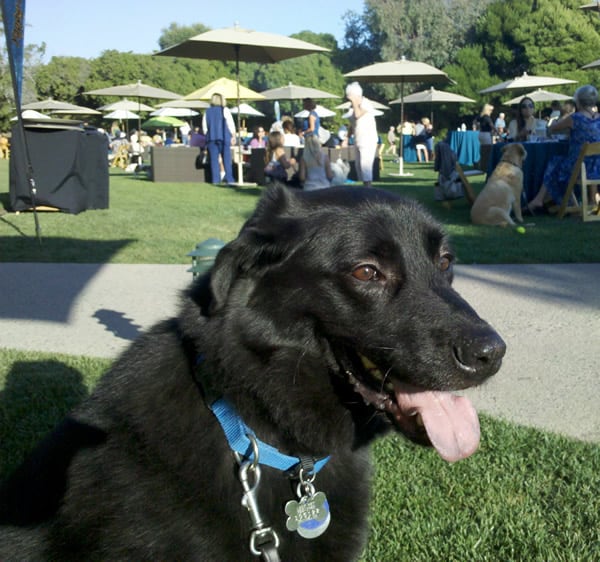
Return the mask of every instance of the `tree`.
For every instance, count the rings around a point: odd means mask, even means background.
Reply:
[[[0,25],[0,46],[0,130],[9,130],[11,125],[10,118],[16,114],[15,107],[15,100],[9,63],[8,54],[4,40],[4,30]],[[30,44],[24,46],[23,59],[23,75],[21,100],[23,104],[37,100],[36,89],[36,81],[37,75],[42,66],[42,59],[45,52],[45,43],[40,45]]]
[[[210,28],[201,23],[196,23],[189,26],[181,26],[175,23],[171,23],[168,27],[161,30],[162,32],[158,40],[160,51],[182,42],[194,36],[210,30]]]
[[[596,13],[588,14],[578,9],[579,3],[573,1],[568,8],[559,0],[531,0],[527,3],[520,0],[505,0],[492,3],[476,27],[475,39],[482,47],[482,53],[489,64],[491,73],[507,79],[523,73],[549,75],[573,79],[583,83],[598,83],[599,71],[585,71],[580,68],[594,58],[592,54],[600,51],[600,24]],[[574,91],[571,85],[552,89],[569,94]]]
[[[81,103],[79,96],[80,91],[87,81],[91,71],[91,64],[89,60],[78,57],[52,57],[49,63],[41,67],[37,74],[36,83],[37,96],[39,99],[52,98],[61,101],[73,103]]]

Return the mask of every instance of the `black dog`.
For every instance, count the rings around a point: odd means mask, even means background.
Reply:
[[[447,392],[479,384],[499,370],[506,344],[451,287],[453,256],[441,227],[417,204],[379,190],[358,188],[338,188],[295,194],[277,186],[266,193],[236,239],[220,251],[213,269],[183,296],[178,317],[159,324],[139,339],[100,381],[93,393],[5,484],[0,494],[0,559],[113,560],[220,560],[349,561],[358,558],[366,542],[370,471],[368,444],[392,428],[400,431],[416,442],[432,445],[449,462],[466,457],[478,447],[479,420],[468,400]]]

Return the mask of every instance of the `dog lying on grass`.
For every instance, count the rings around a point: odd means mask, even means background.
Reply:
[[[506,226],[517,226],[511,216],[511,209],[518,223],[523,223],[521,207],[521,196],[523,189],[523,175],[522,166],[527,154],[522,144],[512,143],[503,147],[501,159],[471,208],[471,219],[474,224]]]
[[[506,346],[498,334],[452,289],[452,252],[442,228],[417,204],[386,192],[367,188],[335,188],[295,194],[283,187],[268,189],[237,238],[220,250],[212,270],[182,294],[178,316],[157,324],[132,345],[98,383],[93,393],[45,441],[0,489],[0,560],[221,560],[349,561],[357,559],[366,544],[370,473],[369,443],[389,431],[399,431],[418,444],[431,445],[446,461],[457,461],[475,452],[480,438],[477,414],[469,401],[450,392],[482,383],[499,370]]]

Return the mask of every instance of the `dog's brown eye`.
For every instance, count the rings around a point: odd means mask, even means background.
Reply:
[[[377,281],[381,279],[381,276],[379,272],[375,267],[371,265],[366,264],[359,266],[353,270],[352,275],[357,279],[361,281]]]
[[[440,269],[442,271],[447,271],[450,267],[452,263],[452,256],[446,254],[442,256],[441,255],[439,263]]]

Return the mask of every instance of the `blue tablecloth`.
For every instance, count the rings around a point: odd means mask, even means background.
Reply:
[[[523,163],[523,192],[528,202],[532,199],[537,193],[542,184],[544,172],[549,161],[555,155],[567,155],[569,146],[568,142],[522,142],[528,155]],[[492,172],[500,160],[502,153],[502,148],[507,143],[496,143],[493,146],[488,165],[488,177]]]
[[[457,155],[458,163],[464,166],[472,166],[480,160],[480,152],[479,133],[476,131],[450,131],[448,137],[448,141],[451,148]]]
[[[403,143],[403,161],[409,163],[418,161],[415,145],[414,138],[412,135],[402,135]]]

